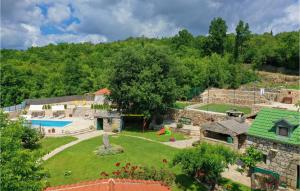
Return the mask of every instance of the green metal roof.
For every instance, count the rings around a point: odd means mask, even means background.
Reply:
[[[260,110],[257,116],[252,124],[248,130],[248,135],[264,138],[279,142],[296,145],[300,145],[300,125],[299,127],[300,119],[300,112],[279,109],[267,108],[262,108],[264,109]],[[276,121],[280,120],[283,119],[287,121],[291,124],[295,126],[292,132],[291,133],[290,137],[286,137],[278,136],[276,133],[276,128],[274,124]]]

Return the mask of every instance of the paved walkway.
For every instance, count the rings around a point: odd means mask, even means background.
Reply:
[[[192,137],[191,139],[181,140],[173,142],[160,142],[160,143],[173,147],[177,148],[182,149],[190,147],[192,147],[192,143],[200,139],[198,138],[200,137]]]
[[[42,157],[43,160],[47,160],[60,152],[78,143],[91,138],[102,135],[105,132],[101,131],[92,131],[87,133],[75,135],[74,137],[78,138],[78,139],[67,144],[61,146],[55,149],[46,155]]]
[[[236,165],[231,165],[230,164],[229,169],[224,170],[226,171],[222,173],[222,177],[224,177],[232,180],[236,182],[240,183],[249,187],[251,187],[251,178],[246,176],[246,174],[244,173],[242,174],[236,170],[239,167]]]

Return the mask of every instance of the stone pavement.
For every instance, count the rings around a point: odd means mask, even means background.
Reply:
[[[78,138],[78,139],[67,144],[61,146],[55,149],[49,153],[43,156],[42,158],[43,160],[47,160],[60,152],[78,143],[91,138],[102,135],[105,132],[101,131],[92,131],[87,133],[75,135],[74,137]]]
[[[242,174],[236,170],[239,167],[236,165],[230,165],[228,169],[224,170],[226,171],[222,173],[222,177],[224,177],[230,179],[234,181],[242,184],[246,186],[251,187],[251,178],[249,177],[244,173]]]
[[[190,147],[192,147],[192,143],[200,139],[198,138],[200,137],[192,137],[191,139],[181,140],[173,142],[160,142],[160,143],[173,147],[177,148],[182,149]]]

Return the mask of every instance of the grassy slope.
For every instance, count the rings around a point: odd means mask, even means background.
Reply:
[[[251,111],[251,109],[249,107],[237,106],[226,104],[207,104],[202,106],[201,106],[197,109],[202,110],[206,110],[216,112],[225,113],[225,112],[234,108],[245,113],[245,114],[249,114]]]
[[[46,154],[58,147],[60,146],[76,140],[77,140],[77,138],[69,136],[64,136],[66,137],[46,137],[40,140],[40,148],[37,150],[39,151],[43,154]]]

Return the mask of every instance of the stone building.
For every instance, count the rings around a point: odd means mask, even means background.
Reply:
[[[200,140],[212,143],[220,143],[224,145],[226,145],[236,150],[238,150],[244,147],[245,149],[247,136],[246,133],[249,127],[249,125],[239,118],[235,118],[237,119],[230,119],[222,121],[206,123],[201,126],[200,135]]]
[[[120,129],[122,125],[122,122],[120,114],[117,112],[110,112],[102,110],[103,111],[98,111],[94,114],[95,124],[97,130],[103,130],[106,132],[111,132],[115,129]]]
[[[247,145],[251,146],[252,145],[263,152],[264,156],[264,160],[255,167],[252,172],[252,184],[253,188],[265,189],[267,185],[266,180],[273,178],[276,182],[276,187],[279,186],[288,187],[294,190],[300,188],[300,130],[299,123],[300,117],[299,112],[277,109],[267,108],[263,108],[258,114],[248,131]]]

